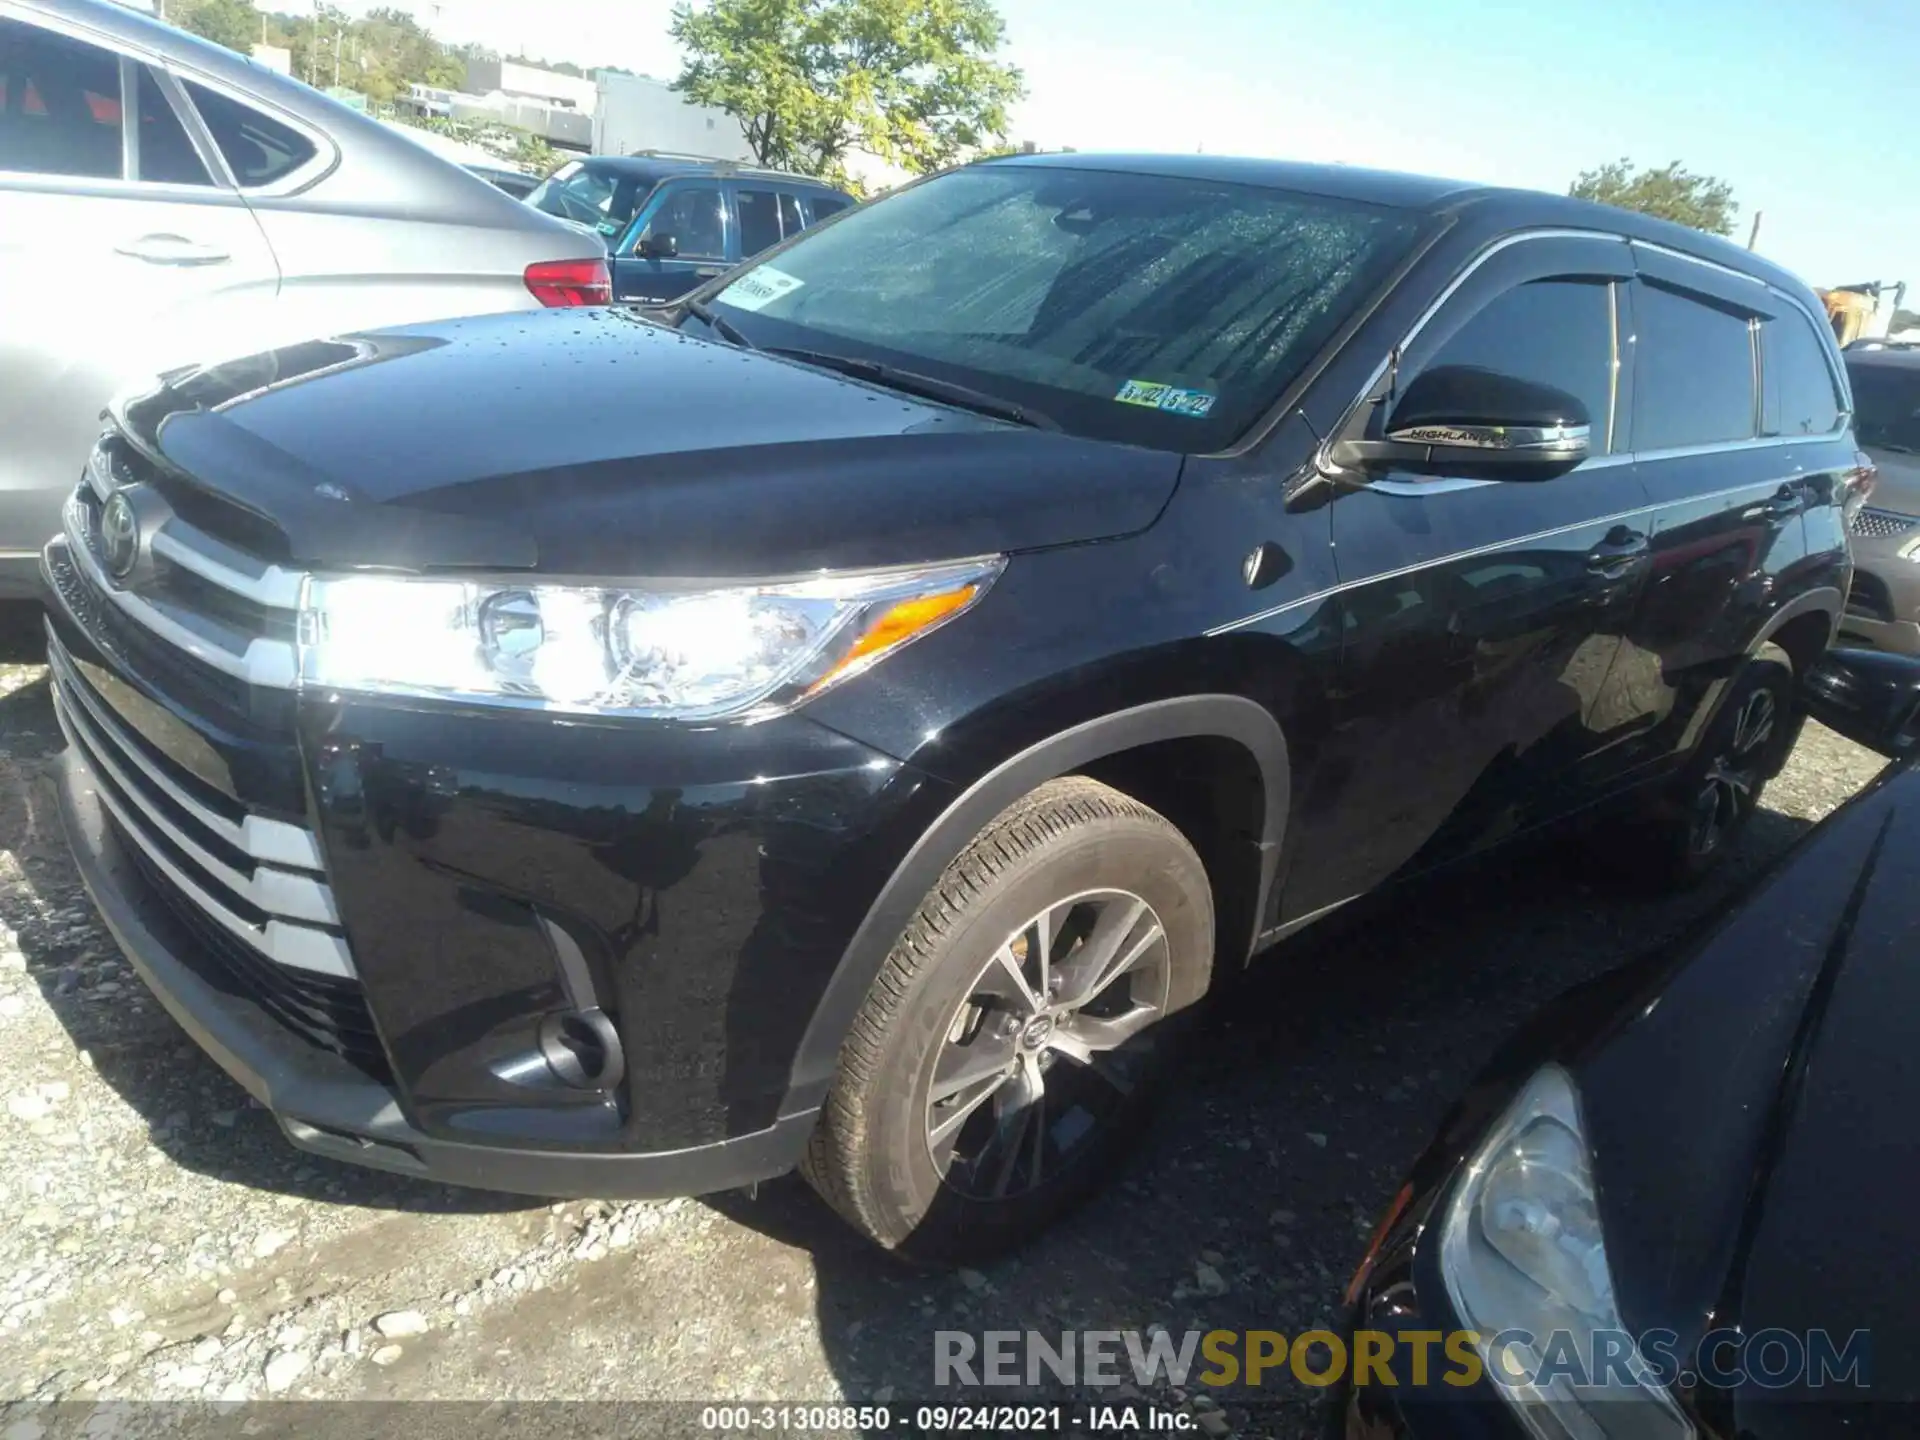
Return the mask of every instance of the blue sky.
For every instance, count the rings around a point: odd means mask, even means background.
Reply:
[[[1764,213],[1758,248],[1818,286],[1875,280],[1910,282],[1909,308],[1920,308],[1920,138],[1915,135],[1920,4],[1902,0],[1548,0],[999,0],[1009,28],[1009,57],[1026,71],[1030,97],[1016,112],[1015,136],[1049,147],[1255,154],[1396,168],[1561,191],[1579,170],[1622,156],[1655,166],[1671,160],[1730,181],[1741,207],[1736,238],[1743,243],[1756,208]],[[669,78],[678,67],[666,29],[669,0],[417,0],[409,5],[444,35],[594,64],[613,63]]]

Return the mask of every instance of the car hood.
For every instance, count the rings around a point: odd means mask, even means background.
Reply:
[[[1853,1329],[1871,1327],[1874,1387],[1897,1378],[1920,1391],[1920,1325],[1895,1278],[1912,1252],[1911,1181],[1920,1177],[1920,1152],[1911,1117],[1920,1109],[1920,1055],[1910,1041],[1911,1017],[1920,1011],[1920,970],[1912,965],[1911,938],[1920,883],[1920,772],[1892,770],[1797,846],[1692,942],[1646,968],[1636,992],[1575,1062],[1615,1291],[1628,1329],[1672,1328],[1685,1357],[1710,1327],[1827,1329],[1842,1347]],[[1755,1434],[1796,1433],[1776,1416]]]
[[[311,566],[501,567],[580,575],[742,576],[934,560],[1111,538],[1150,526],[1176,486],[1181,457],[1019,427],[650,324],[620,309],[581,309],[484,317],[322,340],[171,375],[115,409],[121,428],[181,481],[215,491],[269,520],[286,534],[290,559]]]

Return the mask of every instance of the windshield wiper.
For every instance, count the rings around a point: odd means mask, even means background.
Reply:
[[[731,344],[741,349],[752,350],[757,348],[739,329],[715,312],[705,301],[690,299],[682,302],[683,310],[701,321]]]
[[[908,393],[1033,428],[1055,431],[1062,429],[1056,420],[1043,412],[952,381],[874,361],[803,348],[787,347],[767,347],[764,353],[785,357]]]

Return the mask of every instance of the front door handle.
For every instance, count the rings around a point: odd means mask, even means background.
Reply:
[[[697,266],[694,271],[695,275],[702,278],[711,278],[722,274],[725,266],[714,265],[710,266]]]
[[[213,245],[196,242],[178,234],[158,233],[144,235],[114,246],[116,253],[150,263],[177,266],[197,266],[227,262],[231,257],[229,252]]]
[[[1647,534],[1617,525],[1586,556],[1587,569],[1608,579],[1620,578],[1636,565],[1646,560],[1650,554],[1650,544]]]

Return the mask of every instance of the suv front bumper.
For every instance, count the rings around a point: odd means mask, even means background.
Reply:
[[[255,1006],[215,989],[183,956],[196,941],[147,886],[108,821],[92,770],[71,745],[54,763],[58,802],[77,867],[106,925],[151,991],[195,1041],[277,1119],[291,1143],[306,1151],[427,1180],[528,1194],[642,1198],[706,1193],[743,1185],[787,1171],[796,1163],[814,1123],[814,1110],[786,1116],[762,1131],[690,1148],[650,1153],[583,1152],[464,1143],[430,1136],[407,1122],[396,1094],[339,1057],[297,1042],[282,1026]]]

